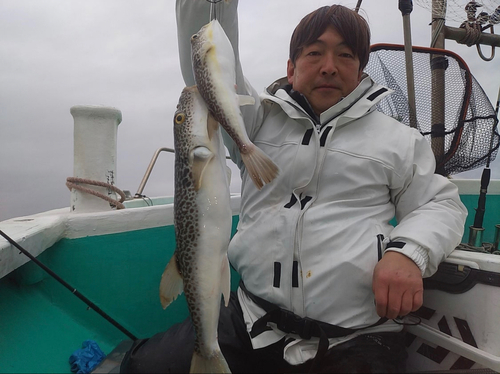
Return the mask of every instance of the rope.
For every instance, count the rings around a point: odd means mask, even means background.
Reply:
[[[494,245],[491,243],[483,243],[481,247],[478,247],[470,245],[465,243],[460,243],[456,248],[456,249],[473,252],[477,252],[491,254],[500,255],[500,251],[498,251],[494,249]]]
[[[68,177],[67,180],[66,185],[70,190],[73,189],[83,192],[91,194],[107,201],[118,209],[124,209],[125,207],[122,203],[125,199],[125,195],[122,190],[108,183],[88,179],[72,177]],[[118,201],[87,187],[83,187],[75,183],[79,183],[104,187],[108,188],[120,195],[121,199]]]
[[[460,28],[464,28],[466,32],[465,36],[460,40],[459,39],[458,43],[465,44],[469,47],[470,47],[475,44],[478,44],[480,39],[482,30],[480,25],[476,23],[471,23],[466,21],[466,22],[461,23]]]
[[[432,35],[432,37],[430,47],[433,48],[436,46],[437,40],[445,24],[445,19],[443,18],[434,18],[431,23],[431,26],[435,21],[437,24],[437,25]]]
[[[479,55],[482,60],[487,61],[491,61],[495,56],[495,48],[496,47],[492,46],[491,55],[490,57],[486,57],[483,55],[479,41],[482,35],[482,33],[485,29],[490,28],[490,32],[494,35],[493,25],[489,25],[483,28],[479,23],[472,23],[465,21],[459,27],[465,29],[466,33],[464,37],[456,42],[465,44],[469,47],[475,44]]]

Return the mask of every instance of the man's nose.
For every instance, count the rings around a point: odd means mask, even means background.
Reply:
[[[321,70],[321,74],[324,75],[334,75],[337,71],[337,65],[335,59],[333,55],[325,55],[324,58]]]

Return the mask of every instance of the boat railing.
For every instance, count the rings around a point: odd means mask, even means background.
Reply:
[[[171,148],[167,147],[162,147],[158,149],[157,149],[154,154],[147,168],[143,178],[139,186],[137,191],[134,196],[134,199],[142,198],[146,197],[143,194],[144,189],[149,178],[152,172],[154,166],[161,152],[166,152],[175,154],[175,150]],[[226,155],[226,159],[230,159],[230,157]]]
[[[175,150],[171,148],[166,147],[162,147],[158,149],[157,149],[154,154],[147,168],[143,178],[139,186],[137,191],[134,196],[134,198],[142,198],[144,197],[142,193],[150,176],[154,166],[161,152],[164,152],[175,153]]]

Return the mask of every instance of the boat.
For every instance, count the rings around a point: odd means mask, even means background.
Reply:
[[[175,248],[172,196],[146,197],[142,192],[160,152],[170,150],[165,148],[156,150],[138,191],[133,197],[115,187],[117,128],[122,116],[121,111],[113,107],[77,105],[71,108],[74,121],[74,177],[67,180],[72,193],[70,207],[0,221],[0,231],[6,236],[0,237],[0,373],[67,373],[71,371],[70,356],[89,340],[94,341],[107,356],[94,370],[94,374],[119,372],[120,361],[134,339],[149,337],[185,319],[189,315],[183,294],[165,312],[160,306],[158,290],[161,275]],[[485,189],[480,179],[451,179],[469,212],[462,242],[440,266],[437,274],[425,280],[424,306],[405,320],[407,335],[408,371],[415,372],[496,372],[500,371],[500,326],[498,322],[500,307],[500,179],[491,179]],[[233,235],[236,229],[241,196],[232,193]],[[480,227],[474,222],[480,199],[485,203]],[[232,289],[236,290],[240,276],[232,269],[231,278]]]
[[[125,209],[115,210],[106,201],[101,211],[85,212],[63,208],[29,216],[13,218],[0,223],[0,229],[87,298],[133,336],[143,338],[151,336],[184,319],[189,314],[183,294],[165,311],[160,306],[158,292],[159,281],[165,265],[175,249],[172,197],[157,197],[148,199],[138,198],[124,201]],[[70,372],[69,357],[85,340],[92,339],[108,355],[106,368],[110,371],[117,368],[125,350],[130,346],[132,338],[100,315],[6,240],[2,238],[0,242],[0,373],[66,373]],[[500,325],[498,319],[500,300],[500,255],[456,249],[441,266],[432,283],[428,281],[424,295],[424,306],[417,312],[421,323],[405,327],[410,335],[408,342],[409,364],[411,371],[431,371],[449,369],[462,363],[469,369],[484,367],[500,371]],[[500,214],[500,180],[492,180],[488,189],[487,208],[484,218],[484,241],[498,245]],[[479,195],[480,180],[453,179],[469,212],[466,227],[472,226]],[[237,225],[240,196],[236,194],[231,197],[233,216],[233,234]],[[238,286],[239,276],[233,269],[231,276],[233,290]]]

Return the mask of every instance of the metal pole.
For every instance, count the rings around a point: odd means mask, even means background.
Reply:
[[[135,198],[141,198],[143,197],[142,193],[144,189],[152,171],[155,164],[161,152],[167,152],[175,154],[175,150],[171,148],[166,147],[162,147],[162,148],[157,149],[154,154],[141,181],[137,191],[134,197]],[[230,159],[230,157],[226,155],[226,159]]]
[[[431,145],[436,161],[437,168],[435,172],[444,175],[444,165],[441,164],[444,156],[445,109],[445,73],[447,64],[443,55],[438,55],[434,54],[431,56],[432,86],[431,121],[432,125],[431,132]],[[433,43],[432,47],[443,49],[445,48],[445,39],[442,24],[439,23],[445,19],[447,4],[446,0],[432,0],[432,25]]]
[[[404,42],[406,69],[408,99],[410,123],[410,127],[417,128],[416,105],[415,94],[413,61],[412,48],[411,32],[410,13],[412,12],[413,8],[412,0],[399,0],[399,9],[402,13],[403,20]]]
[[[451,40],[455,40],[457,43],[465,37],[466,33],[466,29],[444,26],[443,31],[445,38]],[[500,35],[490,34],[483,32],[478,40],[479,44],[492,46],[500,48]]]
[[[144,176],[142,180],[134,197],[135,198],[140,198],[142,197],[142,193],[148,180],[154,166],[158,158],[159,154],[163,151],[173,153],[175,153],[175,150],[171,148],[165,147],[163,147],[156,150],[148,166]]]

